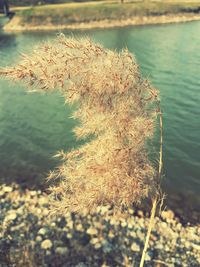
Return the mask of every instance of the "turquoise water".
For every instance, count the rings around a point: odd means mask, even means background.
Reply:
[[[193,209],[198,209],[200,186],[200,82],[199,78],[200,70],[200,22],[185,23],[164,25],[145,26],[95,30],[81,32],[77,31],[73,32],[74,35],[86,35],[103,44],[107,48],[120,50],[125,47],[134,53],[144,75],[148,77],[160,91],[164,116],[164,154],[165,176],[163,186],[166,192],[180,196],[186,204],[191,203]],[[34,94],[27,94],[22,85],[9,83],[5,81],[0,81],[0,178],[5,179],[11,179],[23,182],[29,180],[33,185],[37,183],[38,179],[44,177],[49,170],[56,166],[57,162],[52,156],[60,149],[68,150],[78,145],[71,131],[76,122],[68,118],[72,112],[69,107],[64,106],[64,102],[59,93],[46,95]],[[55,37],[57,32],[39,32],[35,33],[24,33],[12,34],[0,33],[0,66],[10,65],[18,61],[20,52],[30,52],[33,46],[44,40],[49,40]],[[64,34],[71,35],[67,30]]]

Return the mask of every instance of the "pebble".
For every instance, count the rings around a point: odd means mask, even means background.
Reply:
[[[175,217],[175,215],[173,211],[171,210],[165,210],[167,211],[162,211],[161,216],[163,219],[168,220],[166,219],[173,220]]]
[[[78,231],[82,231],[80,232],[84,231],[83,225],[82,224],[78,224],[77,226],[76,224],[76,230]]]
[[[92,238],[90,241],[90,243],[95,245],[95,244],[99,243],[99,238]]]
[[[167,224],[166,222],[161,222],[161,227],[165,229],[169,226]]]
[[[98,233],[97,229],[90,227],[92,228],[88,228],[86,232],[87,234],[92,235],[97,235]]]
[[[88,267],[85,263],[81,262],[76,265],[74,266],[77,267]]]
[[[181,223],[179,223],[176,225],[176,229],[180,231],[182,228],[182,227]]]
[[[139,252],[140,251],[140,247],[137,243],[133,243],[131,246],[131,250],[134,251],[138,251]]]
[[[171,259],[172,264],[173,263],[175,263],[175,259],[176,260],[173,256]]]
[[[192,244],[192,245],[194,249],[199,251],[200,254],[200,245],[194,244]]]
[[[131,231],[129,234],[131,237],[136,238],[136,234],[135,231]]]
[[[146,253],[145,257],[145,261],[151,261],[151,257],[149,253]]]
[[[191,243],[187,241],[185,241],[185,247],[189,249],[191,247]]]
[[[108,234],[108,237],[112,239],[113,238],[115,237],[115,234],[110,230]]]
[[[100,249],[102,247],[101,243],[96,243],[94,246],[95,249]]]
[[[119,220],[118,222],[115,218],[111,218],[109,222],[110,222],[110,224],[114,226],[114,225],[118,225],[119,224]]]
[[[41,243],[41,248],[47,250],[45,249],[49,249],[52,248],[53,244],[51,240],[47,239],[45,240]]]
[[[140,217],[144,217],[144,214],[142,210],[138,210],[137,213],[138,216]]]
[[[113,249],[112,244],[110,243],[106,240],[105,239],[102,243],[103,251],[105,254],[110,253]]]
[[[73,237],[71,233],[67,233],[67,235],[66,235],[68,239],[71,239]]]
[[[32,196],[36,196],[37,195],[37,191],[32,191],[34,190],[30,191],[30,195]]]
[[[97,212],[101,212],[99,213],[104,214],[108,213],[109,209],[109,206],[101,206],[103,207],[98,207],[97,210]]]
[[[17,217],[17,215],[15,211],[11,211],[5,218],[5,221],[14,221]]]
[[[105,266],[117,266],[119,261],[121,263],[126,255],[128,261],[138,266],[138,259],[140,259],[148,224],[149,224],[149,218],[145,218],[143,212],[139,212],[137,216],[132,216],[126,219],[113,216],[110,207],[99,208],[97,214],[93,216],[81,217],[73,214],[67,213],[66,217],[50,218],[47,216],[49,211],[48,206],[47,196],[41,192],[28,190],[23,195],[15,186],[8,189],[0,185],[0,195],[2,195],[0,202],[0,250],[4,249],[9,245],[14,258],[17,254],[17,249],[13,246],[20,247],[28,243],[45,263],[40,267],[45,267],[50,265],[56,256],[56,264],[65,267],[58,261],[66,258],[66,263],[77,254],[82,259],[86,258],[86,262],[77,263],[76,255],[75,259],[76,263],[69,266],[83,267],[90,266],[97,267],[96,262],[100,262],[105,258]],[[200,266],[200,239],[199,241],[200,229],[198,226],[183,226],[175,217],[174,213],[170,211],[165,211],[162,215],[162,219],[156,217],[155,222],[151,236],[148,250],[145,258],[148,267],[156,266],[151,260],[154,255],[159,255],[159,259],[164,262],[169,266],[186,266],[195,267]],[[11,198],[12,194],[6,194],[13,191],[14,198],[12,202]],[[45,251],[45,258],[42,251],[41,248]],[[106,262],[107,257],[112,262]],[[99,250],[94,254],[94,249]]]
[[[122,221],[121,224],[122,227],[127,227],[127,225],[126,221]]]
[[[51,227],[56,227],[56,223],[54,222],[52,222],[51,225]]]
[[[164,247],[163,246],[161,243],[157,243],[155,247],[157,250],[163,250]]]
[[[74,223],[73,225],[73,221],[69,221],[67,222],[67,226],[69,229],[73,229]]]
[[[35,238],[36,242],[41,242],[42,241],[42,237],[40,236],[36,236],[36,240]]]
[[[175,264],[177,264],[179,266],[183,265],[182,264],[181,259],[180,258],[176,258],[175,260]]]
[[[57,247],[55,250],[55,252],[61,255],[66,255],[68,252],[68,248],[66,247]]]
[[[136,232],[137,237],[142,241],[144,241],[145,237],[145,236],[144,232],[143,234],[140,230]]]
[[[44,205],[48,204],[48,198],[42,197],[41,196],[38,202],[40,205]]]
[[[39,235],[46,235],[48,232],[46,228],[41,228],[38,232]]]
[[[8,186],[4,186],[3,190],[4,189],[3,191],[6,193],[9,193],[13,191],[12,187]]]

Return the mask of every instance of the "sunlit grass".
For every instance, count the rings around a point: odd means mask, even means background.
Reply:
[[[51,5],[44,5],[32,7],[21,7],[13,8],[17,15],[21,17],[23,22],[36,22],[44,21],[48,17],[52,23],[69,23],[84,22],[93,21],[121,19],[127,19],[136,16],[154,16],[171,14],[186,13],[198,13],[200,8],[200,3],[196,2],[141,2],[142,1],[136,2],[121,4],[117,1],[96,1],[98,2],[76,3],[55,4]]]

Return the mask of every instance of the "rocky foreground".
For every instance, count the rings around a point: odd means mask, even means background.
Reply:
[[[127,218],[123,217],[114,217],[108,207],[104,207],[98,210],[94,216],[81,217],[73,214],[65,214],[65,216],[57,218],[49,217],[49,212],[48,197],[44,192],[29,190],[23,191],[16,185],[11,186],[1,185],[0,191],[0,267],[8,266],[39,267],[39,266],[60,267],[74,266],[79,267],[100,266],[104,267],[109,266],[138,266],[149,221],[149,219],[144,217],[142,212],[138,212],[137,215],[133,215],[134,211],[130,209],[130,214]],[[160,220],[157,216],[155,220],[155,225],[151,235],[148,253],[146,256],[146,266],[150,267],[153,266],[181,266],[196,267],[200,266],[200,225],[183,227],[179,221],[174,216],[173,211],[164,211]]]

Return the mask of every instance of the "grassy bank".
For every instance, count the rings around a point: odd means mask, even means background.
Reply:
[[[92,21],[113,20],[120,19],[118,20],[128,19],[137,16],[155,16],[171,14],[186,13],[196,13],[200,12],[200,3],[176,3],[172,2],[168,3],[151,2],[147,3],[140,2],[130,3],[121,4],[112,2],[110,3],[100,2],[96,3],[82,3],[64,4],[50,5],[38,6],[17,11],[16,15],[20,17],[21,24],[27,24],[38,25],[50,23],[55,24],[66,24],[88,22]]]
[[[12,20],[5,26],[5,30],[50,30],[70,28],[70,29],[79,28],[101,28],[118,26],[137,25],[163,23],[177,22],[184,21],[196,20],[200,19],[200,2],[189,2],[185,3],[179,2],[136,2],[120,4],[119,1],[97,1],[99,2],[76,3],[71,3],[48,5],[29,7],[15,7],[11,10],[16,13]]]

